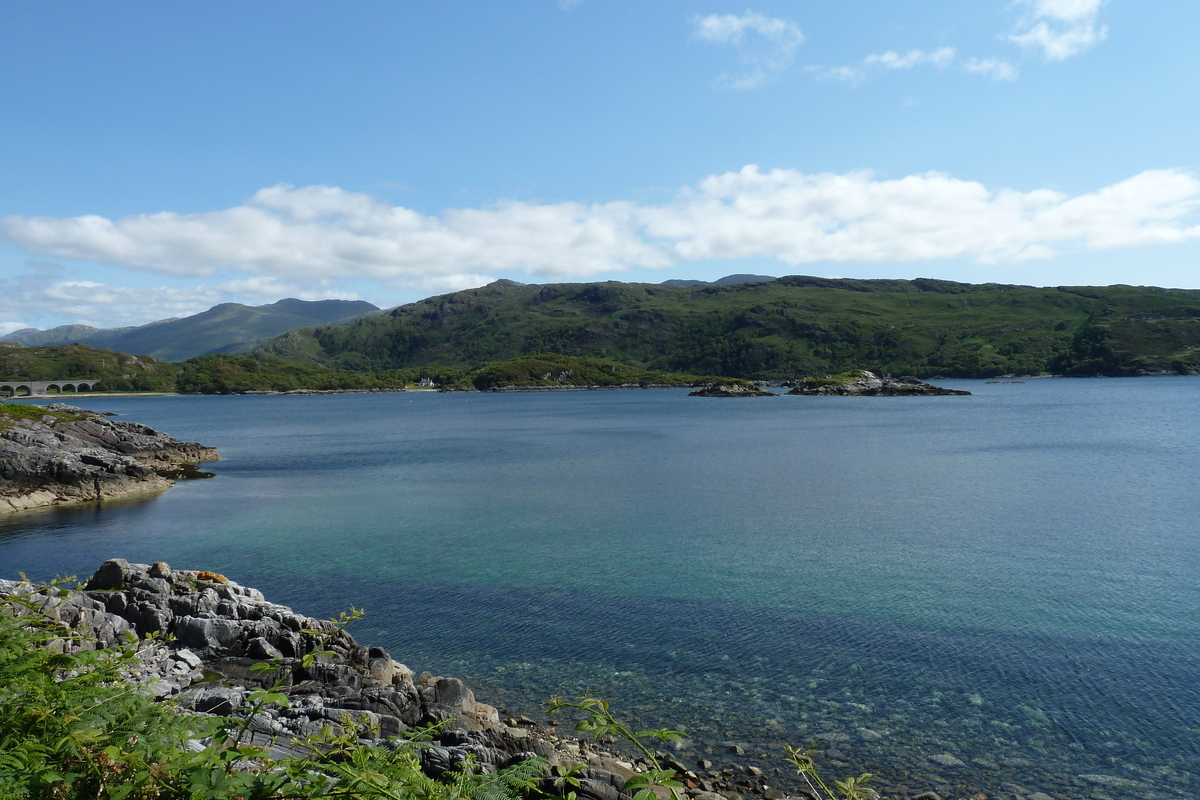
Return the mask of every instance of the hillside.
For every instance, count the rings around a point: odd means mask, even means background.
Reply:
[[[933,280],[838,280],[794,276],[761,283],[689,286],[616,283],[526,285],[507,281],[427,299],[343,326],[325,326],[288,332],[254,350],[298,363],[361,370],[387,370],[429,365],[467,367],[539,352],[607,358],[655,370],[759,378],[781,378],[864,369],[896,375],[974,377],[1016,374],[1132,375],[1164,371],[1200,371],[1200,291],[1125,286],[1040,288],[994,284],[976,285]]]
[[[79,344],[27,347],[0,341],[0,380],[22,380],[39,381],[90,378],[102,379],[102,383],[95,388],[99,391],[174,391],[178,367],[152,359]]]
[[[204,354],[243,352],[267,340],[293,329],[352,320],[379,309],[368,302],[339,300],[305,301],[290,298],[257,307],[225,302],[193,316],[159,321],[136,327],[101,329],[80,325],[67,325],[45,331],[23,329],[5,336],[4,340],[30,346],[78,343],[129,353],[148,355],[159,360],[178,361]]]

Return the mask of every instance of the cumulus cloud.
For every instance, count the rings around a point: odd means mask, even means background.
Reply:
[[[231,299],[228,294],[209,287],[186,288],[164,287],[116,287],[93,281],[61,280],[46,280],[36,276],[23,276],[0,284],[0,318],[18,314],[28,319],[66,318],[78,323],[101,327],[143,324],[153,320],[190,315]],[[24,327],[34,327],[33,323],[12,328],[4,333]]]
[[[1048,61],[1064,60],[1080,53],[1105,40],[1108,32],[1107,26],[1097,26],[1098,10],[1107,0],[1018,0],[1029,8],[1028,13],[1018,32],[1008,36],[1011,41],[1028,49],[1039,50]]]
[[[32,327],[23,322],[15,321],[6,321],[0,320],[0,336],[6,335],[15,331],[30,327]]]
[[[495,276],[522,273],[544,279],[582,279],[632,268],[661,268],[685,261],[754,257],[774,258],[792,266],[819,263],[887,263],[956,258],[990,262],[1044,257],[1063,250],[1174,243],[1199,238],[1200,179],[1179,170],[1151,170],[1095,192],[1071,196],[1053,190],[1014,191],[933,172],[884,181],[866,172],[809,174],[785,169],[763,171],[754,166],[709,177],[662,205],[507,202],[484,208],[450,209],[435,217],[332,187],[269,187],[236,208],[200,214],[159,213],[112,220],[97,216],[62,218],[0,217],[0,236],[33,252],[154,271],[179,278],[211,278],[220,271],[231,271],[230,279],[193,290],[120,289],[34,276],[47,298],[82,309],[101,300],[121,304],[153,303],[165,313],[172,304],[197,310],[234,294],[327,296],[340,285],[363,279],[385,286],[441,291],[483,284]],[[26,318],[17,305],[0,304],[0,319]],[[4,298],[20,296],[20,287],[4,288]]]
[[[919,65],[931,65],[939,69],[944,69],[952,63],[957,52],[954,47],[943,47],[930,52],[914,49],[903,54],[893,51],[870,55],[863,61],[866,66],[877,66],[888,69],[910,69]]]
[[[630,221],[636,207],[627,203],[592,205],[578,203],[534,204],[510,200],[485,208],[449,209],[439,218],[383,202],[371,196],[323,186],[297,188],[281,185],[260,190],[246,204],[225,210],[197,214],[155,213],[112,220],[95,215],[67,218],[9,216],[0,219],[0,236],[30,251],[68,258],[132,266],[174,276],[210,277],[223,268],[290,278],[348,277],[381,279],[396,285],[459,284],[480,275],[517,271],[549,277],[578,277],[633,267],[665,267],[670,259],[634,234]]]
[[[982,75],[991,78],[996,81],[1014,81],[1019,76],[1016,68],[1008,62],[995,58],[982,59],[978,58],[971,58],[964,63],[963,68],[968,72]]]
[[[713,44],[731,46],[737,51],[739,59],[746,68],[742,73],[720,75],[718,83],[734,89],[750,89],[760,86],[772,75],[783,71],[792,63],[796,51],[806,38],[796,23],[780,18],[770,18],[748,10],[742,15],[721,15],[695,16],[692,21],[694,38]]]
[[[78,323],[102,327],[138,325],[151,321],[193,315],[222,302],[241,302],[252,305],[267,303],[288,296],[306,300],[339,299],[364,299],[357,293],[346,289],[329,280],[295,282],[273,277],[252,277],[190,287],[160,286],[116,286],[93,280],[75,280],[56,278],[34,273],[0,281],[0,320],[18,315],[30,319],[66,318]],[[25,327],[48,326],[38,323],[0,322],[0,335]]]
[[[809,175],[792,170],[761,171],[752,165],[739,171],[710,177],[674,205],[645,211],[646,229],[649,235],[668,242],[675,257],[686,260],[772,256],[792,266],[821,262],[880,263],[967,257],[984,263],[1047,256],[1067,247],[1104,248],[1175,242],[1200,238],[1200,225],[1187,226],[1187,220],[1200,205],[1200,180],[1176,170],[1152,170],[1094,193],[1071,197],[1052,190],[991,190],[981,184],[933,172],[892,180],[877,180],[869,172]]]

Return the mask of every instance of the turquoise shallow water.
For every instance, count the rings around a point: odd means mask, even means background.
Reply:
[[[697,754],[738,741],[778,762],[778,744],[815,742],[827,751],[830,772],[874,771],[889,787],[1084,797],[1100,792],[1149,797],[1200,797],[1200,438],[1200,378],[1040,381],[1017,384],[945,382],[977,393],[967,398],[866,398],[690,399],[678,391],[478,395],[399,394],[298,397],[92,398],[88,404],[221,449],[213,480],[182,484],[154,500],[95,509],[38,513],[0,524],[0,575],[86,573],[110,556],[219,570],[307,613],[327,616],[354,603],[370,613],[357,636],[417,668],[467,677],[492,703],[532,714],[539,700],[591,686],[620,698],[634,715],[687,728]],[[929,756],[951,754],[966,764],[947,768]]]

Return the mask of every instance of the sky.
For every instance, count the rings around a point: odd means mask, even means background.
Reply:
[[[435,2],[78,2],[0,0],[0,332],[75,323],[111,328],[197,313],[219,302],[268,303],[286,297],[364,299],[385,308],[503,278],[525,282],[713,280],[731,273],[869,278],[931,278],[1044,286],[1130,284],[1200,289],[1200,4],[1192,0],[878,0],[739,2],[720,0],[442,0]]]

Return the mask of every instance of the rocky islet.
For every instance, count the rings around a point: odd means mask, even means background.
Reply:
[[[823,379],[807,378],[790,383],[791,388],[787,395],[882,396],[960,396],[971,395],[969,391],[949,389],[932,385],[913,377],[897,377],[879,376],[872,372],[863,370]]]

